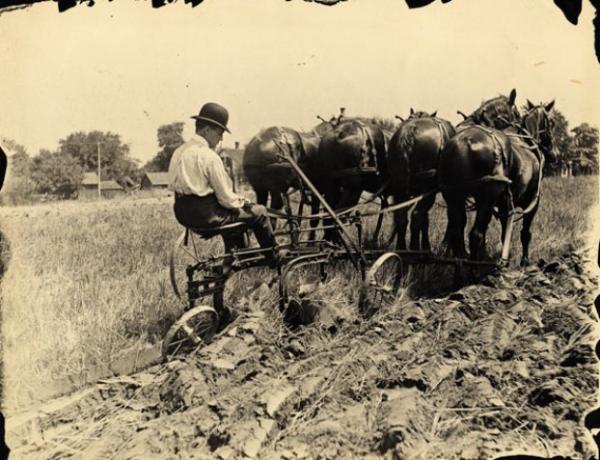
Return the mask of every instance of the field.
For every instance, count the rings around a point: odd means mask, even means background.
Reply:
[[[189,449],[197,449],[197,458],[235,458],[239,452],[264,456],[273,451],[273,458],[332,457],[395,455],[399,458],[432,458],[445,450],[450,458],[481,458],[504,447],[560,454],[590,455],[590,448],[579,424],[583,411],[595,405],[597,382],[593,352],[593,291],[596,279],[590,276],[592,252],[584,250],[591,236],[590,211],[598,203],[598,177],[545,179],[540,209],[533,225],[531,249],[532,269],[519,270],[519,225],[513,236],[512,267],[504,276],[487,277],[478,284],[450,295],[451,271],[438,268],[415,269],[408,275],[402,297],[388,310],[363,323],[355,313],[358,278],[347,265],[339,264],[319,291],[326,308],[318,324],[294,334],[282,327],[275,289],[266,286],[273,274],[260,268],[237,276],[229,283],[227,302],[242,313],[240,324],[228,332],[229,343],[244,342],[227,355],[218,341],[200,355],[165,365],[89,393],[65,416],[67,421],[45,424],[45,440],[27,440],[31,431],[13,435],[23,454],[35,457],[48,450],[60,457],[110,456],[125,452],[128,458],[176,458]],[[172,245],[181,230],[172,214],[170,197],[83,203],[70,202],[0,209],[3,248],[2,327],[4,362],[4,411],[10,416],[30,409],[49,382],[109,364],[125,349],[159,341],[182,310],[169,285],[167,260]],[[431,239],[436,245],[444,231],[445,210],[439,198],[431,216]],[[499,224],[493,221],[487,240],[491,253],[499,253]],[[547,385],[559,376],[561,389]],[[575,364],[558,365],[576,354]],[[90,430],[71,427],[89,422]],[[234,439],[247,441],[239,451]],[[110,387],[111,397],[98,396]],[[210,241],[206,251],[221,243]],[[536,405],[544,397],[551,402]]]

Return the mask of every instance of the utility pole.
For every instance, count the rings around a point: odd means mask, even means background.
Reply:
[[[101,157],[100,146],[100,142],[97,142],[97,165],[98,185],[98,197],[100,200],[101,196]]]

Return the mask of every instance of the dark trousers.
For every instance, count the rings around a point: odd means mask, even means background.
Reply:
[[[261,247],[266,248],[275,246],[275,242],[270,221],[266,215],[256,215],[251,213],[246,209],[229,209],[220,205],[214,194],[204,196],[175,194],[174,212],[177,220],[181,225],[191,228],[213,228],[237,222],[243,222],[253,231]],[[244,243],[243,235],[240,231],[226,231],[222,235],[226,248],[242,248]]]

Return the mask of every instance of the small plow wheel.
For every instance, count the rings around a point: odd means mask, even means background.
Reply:
[[[189,310],[182,315],[171,327],[164,338],[162,346],[162,353],[164,358],[167,359],[180,355],[185,354],[200,348],[211,341],[217,330],[219,317],[217,313],[212,307],[204,305],[200,305]]]
[[[391,251],[380,256],[374,263],[368,271],[362,284],[359,299],[359,312],[365,317],[369,317],[382,308],[393,303],[399,291],[402,271],[402,262],[399,255]]]

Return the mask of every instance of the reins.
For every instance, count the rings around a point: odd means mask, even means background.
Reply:
[[[539,143],[540,143],[539,134],[546,131],[546,129],[537,131],[538,137],[533,136],[526,127],[521,124],[512,124],[512,126],[524,133],[522,135],[514,133],[506,133],[507,136],[531,140],[533,145],[525,145],[525,147],[533,153],[538,161],[539,167],[538,177],[536,191],[534,197],[528,206],[524,209],[519,210],[519,208],[514,206],[512,194],[510,187],[508,190],[511,206],[510,214],[520,213],[520,215],[516,221],[523,219],[525,215],[531,212],[539,202],[543,172],[543,168],[545,164],[545,160],[544,155],[540,148]],[[540,107],[535,107],[524,114],[522,123],[524,123],[525,118]]]

